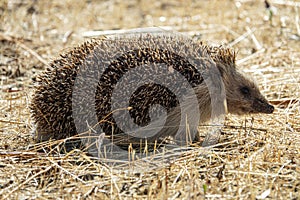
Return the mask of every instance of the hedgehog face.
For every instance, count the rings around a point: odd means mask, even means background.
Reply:
[[[224,81],[226,89],[226,93],[227,107],[230,113],[238,114],[261,113],[265,113],[269,114],[274,111],[274,107],[268,103],[268,102],[265,98],[260,92],[258,88],[255,83],[244,76],[240,72],[234,71],[229,75],[228,80]]]
[[[228,112],[236,114],[261,113],[266,113],[268,114],[274,112],[274,107],[268,103],[268,102],[265,98],[260,92],[258,88],[254,82],[239,72],[237,70],[235,64],[235,52],[229,49],[223,48],[211,48],[211,46],[208,50],[209,53],[215,61],[223,80],[226,91],[226,95],[227,107]]]

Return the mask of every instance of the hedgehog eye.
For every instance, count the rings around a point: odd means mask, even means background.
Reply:
[[[250,93],[250,89],[249,88],[245,86],[245,87],[240,88],[241,93],[244,95],[248,95]]]

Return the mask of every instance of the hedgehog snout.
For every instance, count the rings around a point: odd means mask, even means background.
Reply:
[[[265,100],[259,99],[255,99],[253,105],[253,106],[257,112],[269,114],[273,113],[274,109],[274,106],[270,104]]]
[[[274,112],[274,106],[270,104],[267,106],[266,113],[269,114],[270,114]]]

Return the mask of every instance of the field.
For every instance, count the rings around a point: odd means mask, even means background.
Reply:
[[[135,0],[123,1],[119,0],[105,1],[87,0],[83,1],[69,0],[65,1],[1,0],[0,7],[0,199],[7,199],[295,199],[300,199],[300,1],[269,0],[267,5],[263,0],[228,0],[196,1],[192,0],[182,1],[169,0],[155,1]],[[58,148],[48,149],[49,143],[36,144],[32,136],[33,124],[28,107],[33,93],[33,79],[47,67],[48,63],[64,52],[90,39],[92,32],[101,38],[105,34],[142,27],[159,27],[166,31],[175,31],[213,44],[230,46],[237,51],[237,63],[240,69],[254,78],[262,92],[275,107],[275,113],[267,115],[263,114],[242,116],[232,115],[227,116],[219,143],[212,148],[205,149],[196,144],[183,154],[174,152],[174,156],[167,160],[163,155],[154,161],[119,162],[112,160],[108,163],[100,161],[79,150],[74,150],[68,153],[59,153]]]

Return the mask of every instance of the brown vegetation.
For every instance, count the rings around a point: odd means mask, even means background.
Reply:
[[[216,0],[210,1],[92,1],[37,1],[5,0],[0,2],[0,99],[1,103],[0,118],[0,197],[4,199],[54,199],[94,198],[107,199],[205,199],[251,199],[268,197],[274,199],[297,199],[300,195],[300,116],[299,96],[300,80],[300,28],[299,15],[300,3],[295,1],[270,0],[271,10],[266,7],[264,1],[245,0],[227,1]],[[171,157],[167,155],[157,155],[153,161],[126,162],[116,165],[100,162],[78,150],[62,155],[57,148],[44,150],[51,142],[35,144],[31,136],[32,127],[28,107],[32,93],[32,78],[43,70],[50,61],[64,51],[86,40],[82,35],[90,35],[92,30],[111,30],[126,29],[149,26],[168,26],[175,30],[214,44],[226,44],[238,50],[237,65],[256,79],[261,90],[270,102],[276,105],[275,113],[268,115],[253,115],[242,117],[230,114],[227,118],[220,143],[213,148],[206,150],[196,145],[184,153],[173,152]],[[64,141],[56,141],[51,144],[59,143]]]

